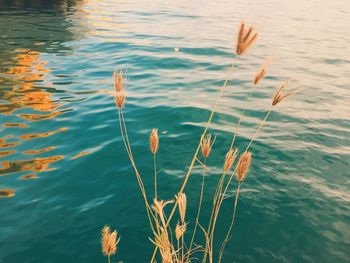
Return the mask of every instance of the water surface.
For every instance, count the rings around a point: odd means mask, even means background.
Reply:
[[[160,132],[159,170],[159,191],[163,199],[170,199],[179,189],[217,93],[226,78],[230,80],[210,131],[217,137],[208,165],[212,168],[206,179],[208,192],[213,191],[241,108],[247,106],[247,113],[236,142],[236,148],[244,149],[264,116],[275,90],[282,81],[290,81],[292,86],[302,86],[300,92],[274,109],[262,133],[252,147],[254,159],[240,199],[238,215],[233,237],[226,250],[224,262],[348,262],[350,255],[350,185],[349,181],[350,133],[350,36],[349,32],[350,10],[346,0],[328,1],[203,1],[190,3],[186,1],[86,1],[0,1],[0,257],[0,262],[103,262],[99,241],[101,226],[108,224],[119,230],[122,237],[116,259],[126,262],[149,262],[152,250],[143,202],[118,129],[117,114],[112,95],[112,73],[115,68],[128,71],[127,102],[124,110],[134,153],[148,190],[152,191],[153,165],[148,143],[149,131],[156,126]],[[238,59],[236,71],[228,70],[235,57],[234,48],[237,29],[241,19],[254,25],[259,33],[258,41],[248,54]],[[269,67],[268,76],[259,84],[250,102],[246,103],[252,78],[259,67],[269,57],[276,62]],[[224,203],[217,231],[219,238],[225,233],[233,205],[232,196]],[[189,200],[198,200],[201,168],[197,166],[186,189]],[[190,202],[187,221],[194,222],[196,202]],[[211,200],[208,194],[204,199],[203,219],[208,216]]]

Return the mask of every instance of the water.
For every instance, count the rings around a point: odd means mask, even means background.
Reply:
[[[141,196],[118,130],[116,109],[111,94],[111,73],[115,68],[128,70],[129,81],[125,114],[134,153],[148,191],[152,189],[152,157],[149,152],[148,137],[151,128],[158,127],[160,134],[160,149],[158,163],[160,170],[158,183],[161,198],[170,199],[179,189],[218,90],[229,75],[230,81],[210,132],[217,137],[208,165],[212,168],[206,179],[208,191],[212,191],[219,175],[225,153],[229,146],[232,129],[237,122],[242,106],[247,105],[247,114],[238,137],[236,147],[244,149],[263,117],[276,87],[283,81],[290,80],[292,86],[302,86],[300,92],[277,106],[252,148],[254,160],[241,194],[234,234],[225,254],[225,262],[348,262],[350,255],[350,185],[349,181],[350,149],[350,56],[350,9],[347,1],[254,1],[159,1],[103,1],[0,1],[0,113],[0,196],[0,262],[104,262],[99,243],[101,227],[106,224],[118,229],[122,237],[116,259],[126,262],[148,262],[152,252],[146,215]],[[238,61],[237,72],[230,71],[237,28],[241,19],[254,24],[260,35],[256,45]],[[269,69],[269,74],[258,87],[251,102],[246,104],[252,77],[268,55],[276,61]],[[224,203],[217,231],[218,240],[224,233],[231,216],[233,197]],[[189,200],[198,200],[201,168],[196,167],[186,189]],[[190,202],[187,221],[194,222],[196,202]],[[209,215],[210,196],[205,196],[203,218]]]

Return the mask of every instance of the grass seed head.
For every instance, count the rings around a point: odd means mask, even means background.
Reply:
[[[152,205],[152,209],[156,212],[161,220],[163,226],[167,225],[166,224],[164,213],[164,207],[169,204],[174,202],[172,200],[166,201],[154,199],[154,204]]]
[[[241,22],[238,35],[236,50],[237,55],[241,55],[248,50],[248,48],[252,46],[252,45],[255,41],[257,37],[257,34],[253,28],[254,27],[251,27],[248,29],[245,28],[245,24],[242,22]]]
[[[276,92],[273,97],[272,102],[272,106],[274,106],[281,102],[281,101],[290,96],[295,94],[297,90],[297,89],[292,90],[290,91],[286,91],[287,84],[285,81]]]
[[[263,79],[266,74],[266,68],[263,64],[259,69],[254,79],[254,85],[256,85]]]
[[[237,179],[239,182],[243,181],[249,169],[251,163],[252,157],[252,156],[251,152],[244,152],[240,157],[238,161],[237,168]]]
[[[177,197],[176,196],[177,200],[179,209],[180,218],[183,225],[185,221],[186,210],[187,202],[186,194],[184,193],[179,193]]]
[[[205,136],[201,142],[201,151],[202,155],[204,158],[208,158],[209,155],[211,151],[212,146],[211,141],[211,134],[208,134],[206,137]]]
[[[124,90],[124,86],[126,81],[126,78],[122,70],[121,72],[120,70],[119,75],[116,69],[113,73],[114,83],[114,85],[116,93],[120,92]]]
[[[122,109],[124,106],[126,97],[124,91],[119,91],[121,92],[117,92],[115,96],[115,102],[118,108]]]
[[[112,232],[109,226],[104,226],[101,233],[102,233],[101,243],[103,255],[109,256],[114,255],[117,251],[117,246],[120,240],[119,236],[118,238],[118,233],[116,230]]]
[[[224,171],[226,172],[230,170],[232,166],[232,165],[236,158],[238,154],[238,150],[236,149],[230,149],[226,154],[225,158],[224,167]]]
[[[177,223],[175,230],[175,235],[177,240],[179,241],[182,236],[183,236],[186,231],[186,224],[181,224]]]
[[[152,129],[150,136],[150,148],[152,153],[155,154],[157,153],[159,147],[159,143],[158,130],[156,129]]]

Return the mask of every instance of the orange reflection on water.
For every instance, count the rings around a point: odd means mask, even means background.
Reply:
[[[15,190],[11,189],[0,189],[0,198],[14,197],[13,196],[15,195]]]
[[[4,151],[0,152],[0,158],[10,155],[16,153],[16,151],[14,150],[10,150],[8,151]]]
[[[40,83],[44,81],[46,76],[51,71],[45,68],[46,63],[42,58],[40,52],[28,49],[16,49],[14,52],[14,65],[3,72],[0,72],[4,77],[2,78],[5,88],[1,90],[1,95],[0,110],[1,114],[11,115],[15,111],[19,109],[31,109],[29,113],[23,112],[16,115],[23,119],[31,121],[38,121],[49,120],[63,113],[55,110],[63,105],[54,101],[52,94],[41,87]],[[52,163],[56,162],[64,158],[64,156],[54,156],[42,158],[34,158],[30,160],[24,160],[4,161],[0,162],[0,176],[13,173],[25,171],[31,171],[31,173],[22,176],[21,179],[30,179],[38,177],[35,173],[53,170],[56,168],[50,167]],[[45,138],[60,132],[66,131],[68,128],[60,128],[56,130],[42,133],[30,133],[17,136],[22,140],[28,140],[40,138]],[[14,136],[8,136],[4,138],[0,138],[0,148],[8,148],[17,146],[21,141],[8,141]],[[29,149],[24,151],[23,154],[36,155],[41,154],[56,149],[56,146],[50,146],[35,150]],[[3,127],[11,128],[15,127],[24,128],[28,128],[27,124],[10,122],[3,124]],[[0,151],[0,157],[4,157],[17,152],[13,149]],[[5,195],[12,196],[13,192],[9,192]],[[33,113],[32,110],[37,111]]]
[[[22,152],[25,154],[33,155],[34,154],[39,154],[47,152],[53,150],[57,148],[56,146],[51,146],[49,147],[48,147],[36,150],[29,150]]]
[[[18,114],[16,115],[24,119],[32,121],[39,121],[49,119],[51,119],[63,113],[59,111],[57,111],[47,114]]]
[[[72,160],[85,156],[89,154],[91,154],[91,152],[83,151],[79,153],[72,157],[71,160]]]
[[[17,146],[19,144],[21,143],[17,141],[15,142],[7,142],[7,139],[12,137],[8,136],[4,138],[0,138],[0,148],[7,148]]]
[[[2,125],[5,127],[14,127],[23,128],[27,128],[28,126],[26,124],[20,123],[6,123]]]
[[[25,134],[18,137],[24,140],[29,140],[33,139],[42,138],[48,137],[55,134],[59,132],[66,131],[69,129],[67,128],[58,128],[60,129],[56,129],[58,130],[43,133],[27,134]]]
[[[32,160],[10,161],[6,161],[0,162],[0,164],[4,167],[0,168],[0,176],[3,176],[7,174],[24,171],[31,171],[35,173],[54,170],[56,168],[49,168],[50,164],[58,161],[64,158],[64,156],[51,156],[53,157],[37,158],[36,158]]]
[[[27,49],[17,49],[15,52],[16,65],[10,68],[5,72],[3,74],[6,80],[15,83],[13,90],[5,91],[1,98],[9,103],[0,105],[0,109],[3,114],[10,114],[14,111],[21,108],[31,108],[35,110],[44,112],[49,111],[50,112],[63,105],[56,103],[52,100],[52,94],[38,87],[34,83],[42,82],[50,71],[44,67],[46,64],[40,56],[40,52]],[[50,117],[55,117],[55,114]]]
[[[36,179],[39,177],[35,174],[27,174],[22,176],[21,175],[21,180]]]

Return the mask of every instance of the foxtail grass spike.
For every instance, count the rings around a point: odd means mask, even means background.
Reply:
[[[122,109],[124,107],[125,103],[126,96],[125,95],[124,91],[119,91],[121,92],[116,93],[115,100],[115,102],[118,108]]]
[[[237,178],[239,182],[243,181],[249,169],[251,163],[252,157],[252,156],[251,152],[245,151],[240,157],[238,161],[237,168]]]
[[[112,232],[109,226],[104,226],[104,227],[102,230],[102,236],[101,241],[102,251],[104,255],[109,257],[113,255],[117,252],[117,246],[120,240],[119,236],[118,238],[118,233],[116,230]]]
[[[263,64],[259,69],[254,79],[254,82],[253,80],[254,85],[256,85],[263,79],[266,74],[266,68]]]
[[[276,105],[286,98],[296,93],[296,90],[294,90],[287,92],[285,90],[287,86],[287,83],[283,83],[280,87],[276,92],[273,97],[272,104],[272,106],[274,106]]]
[[[186,231],[186,224],[179,224],[179,222],[176,226],[175,231],[175,235],[178,242],[182,236],[183,236]]]
[[[155,154],[157,153],[159,146],[159,140],[158,133],[158,129],[152,129],[150,136],[150,140],[149,138],[150,144],[150,148],[152,153]]]
[[[257,34],[253,28],[254,27],[250,27],[247,31],[245,28],[245,24],[242,22],[241,22],[238,35],[237,42],[236,51],[237,55],[241,55],[245,53],[252,45],[256,39],[257,38]]]
[[[232,165],[236,158],[238,154],[238,150],[236,149],[230,149],[226,154],[225,158],[224,167],[224,171],[226,172],[230,170],[232,166]]]
[[[177,197],[177,199],[179,211],[181,221],[184,225],[186,212],[187,201],[186,194],[184,193],[179,193]]]
[[[208,158],[211,151],[212,146],[211,141],[211,134],[209,134],[202,140],[201,145],[201,151],[202,155],[204,158]]]
[[[161,220],[163,226],[164,228],[166,224],[164,212],[164,207],[169,204],[174,202],[172,200],[166,201],[154,199],[154,204],[152,205],[152,209],[156,212]]]
[[[114,85],[116,93],[120,92],[124,90],[124,86],[126,81],[126,79],[122,70],[121,72],[120,70],[119,75],[116,70],[113,72],[114,84]]]

